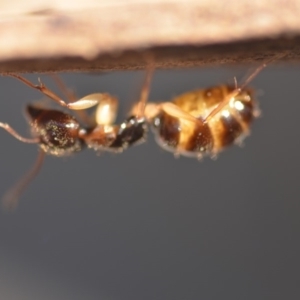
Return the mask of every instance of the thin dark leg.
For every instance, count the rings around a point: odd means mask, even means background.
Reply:
[[[13,77],[19,80],[25,84],[30,87],[38,90],[53,100],[60,105],[64,107],[68,107],[66,103],[57,95],[50,90],[40,81],[40,83],[39,85],[35,85],[25,78],[17,74],[11,73],[5,75]]]
[[[2,205],[5,211],[13,211],[18,205],[20,195],[22,194],[27,187],[37,175],[38,174],[40,170],[44,160],[45,154],[42,150],[39,150],[39,153],[37,158],[32,168],[15,184],[6,192],[2,199]]]
[[[154,59],[151,54],[150,56],[147,56],[148,64],[148,66],[145,79],[141,90],[140,97],[138,104],[137,113],[138,111],[138,117],[144,117],[144,113],[147,101],[148,101],[148,96],[149,98],[151,80],[153,76],[154,70]]]
[[[30,87],[38,90],[60,105],[64,107],[66,107],[72,110],[80,110],[92,107],[98,103],[98,101],[89,99],[80,99],[77,101],[71,103],[67,103],[61,99],[60,98],[60,97],[50,90],[39,80],[40,84],[39,85],[35,85],[25,78],[17,74],[11,73],[9,73],[4,75],[9,76],[10,76],[15,78],[19,80]]]
[[[9,124],[0,122],[0,127],[4,129],[14,137],[22,142],[27,143],[39,143],[39,138],[25,138],[18,134]]]

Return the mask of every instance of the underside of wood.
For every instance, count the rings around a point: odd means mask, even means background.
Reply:
[[[155,58],[156,67],[161,68],[186,67],[208,65],[261,62],[276,54],[288,53],[282,60],[287,61],[300,61],[300,0],[274,0],[270,6],[270,1],[251,1],[247,0],[231,1],[207,0],[198,1],[194,0],[128,1],[115,0],[99,1],[92,0],[80,1],[44,1],[31,0],[22,5],[16,0],[10,1],[0,1],[0,72],[47,72],[139,69],[144,68],[146,63],[145,54],[151,52]]]

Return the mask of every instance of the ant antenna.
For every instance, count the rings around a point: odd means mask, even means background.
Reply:
[[[204,121],[206,123],[213,117],[218,113],[230,102],[232,98],[236,97],[256,76],[269,64],[274,61],[279,59],[287,55],[287,51],[274,56],[257,68],[244,82],[240,87],[237,87],[236,78],[235,81],[235,90],[233,91],[227,96],[225,98],[216,108],[211,111]]]
[[[12,211],[17,207],[19,200],[20,195],[21,195],[34,178],[36,177],[40,170],[44,160],[45,155],[45,151],[39,150],[39,153],[35,162],[32,168],[16,183],[5,193],[2,199],[2,205],[5,211]]]

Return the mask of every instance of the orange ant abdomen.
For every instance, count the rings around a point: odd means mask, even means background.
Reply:
[[[222,85],[206,89],[201,89],[185,93],[175,98],[169,103],[165,103],[161,104],[159,111],[152,119],[152,123],[159,143],[162,147],[170,151],[187,156],[195,156],[200,157],[204,155],[214,155],[227,146],[239,142],[248,134],[250,125],[258,112],[257,106],[253,98],[251,89],[244,88],[235,94],[232,94],[237,90],[231,86]],[[218,111],[217,108],[229,97],[231,97]]]
[[[157,140],[160,145],[165,149],[175,153],[187,156],[193,156],[197,155],[201,153],[208,153],[212,151],[214,142],[210,129],[208,125],[201,122],[191,122],[188,120],[180,119],[173,115],[169,115],[167,112],[163,112],[156,116],[153,121],[153,125]]]
[[[79,137],[80,129],[80,125],[74,117],[66,113],[56,110],[39,108],[32,105],[28,105],[26,110],[29,117],[33,135],[41,140],[39,144],[43,151],[49,154],[57,156],[64,156],[81,150],[84,145],[83,140]]]

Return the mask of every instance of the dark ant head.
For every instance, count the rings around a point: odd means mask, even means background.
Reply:
[[[72,116],[63,112],[55,110],[44,109],[36,107],[32,105],[28,105],[26,109],[27,113],[29,117],[32,130],[33,134],[40,139],[40,145],[43,151],[50,154],[58,156],[62,156],[70,154],[81,150],[83,146],[83,141],[79,138],[80,125],[76,119]]]

